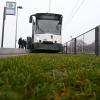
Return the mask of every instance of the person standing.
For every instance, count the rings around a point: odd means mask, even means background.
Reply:
[[[22,48],[25,48],[26,50],[26,40],[23,39],[22,42]]]
[[[24,47],[26,50],[26,40],[24,40]]]
[[[19,48],[22,48],[22,38],[20,37],[18,41]]]

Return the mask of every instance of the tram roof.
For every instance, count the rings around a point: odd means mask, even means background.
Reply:
[[[61,21],[62,19],[62,15],[61,14],[49,13],[37,13],[30,16],[30,22],[32,22],[32,16],[35,16],[37,18],[35,19],[46,20],[57,20]]]
[[[44,15],[55,16],[61,16],[59,17],[63,16],[61,14],[49,13],[37,13],[33,15],[39,16]]]
[[[32,16],[34,16],[38,19],[44,19],[47,20],[45,19],[49,20],[47,19],[51,20],[49,19],[54,20],[59,20],[63,17],[62,16],[61,14],[47,13],[37,13]]]

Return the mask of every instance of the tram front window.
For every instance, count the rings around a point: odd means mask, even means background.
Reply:
[[[37,20],[36,33],[37,34],[43,34],[48,33],[58,35],[62,34],[60,33],[61,31],[61,23],[60,25],[58,20]]]

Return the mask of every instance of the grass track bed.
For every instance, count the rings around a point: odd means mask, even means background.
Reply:
[[[100,100],[100,57],[96,57],[92,55],[75,55],[55,54],[29,54],[31,55],[27,55],[14,57],[0,58],[0,100]]]

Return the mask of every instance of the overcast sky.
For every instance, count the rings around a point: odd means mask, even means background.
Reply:
[[[50,13],[55,13],[62,14],[63,16],[62,36],[62,42],[65,43],[65,42],[70,40],[72,35],[73,38],[79,35],[96,26],[100,24],[100,0],[51,0],[51,6]],[[18,22],[17,35],[17,39],[20,37],[26,38],[27,36],[31,36],[32,32],[32,26],[29,22],[29,17],[31,14],[40,13],[45,13],[49,11],[49,0],[0,0],[0,46],[1,48],[1,43],[2,25],[3,13],[3,9],[6,4],[6,1],[13,1],[17,3],[17,6],[22,6],[23,8],[24,9],[19,9],[18,14]],[[14,48],[15,44],[15,34],[16,16],[7,15],[6,18],[5,22],[4,45],[5,48]]]

